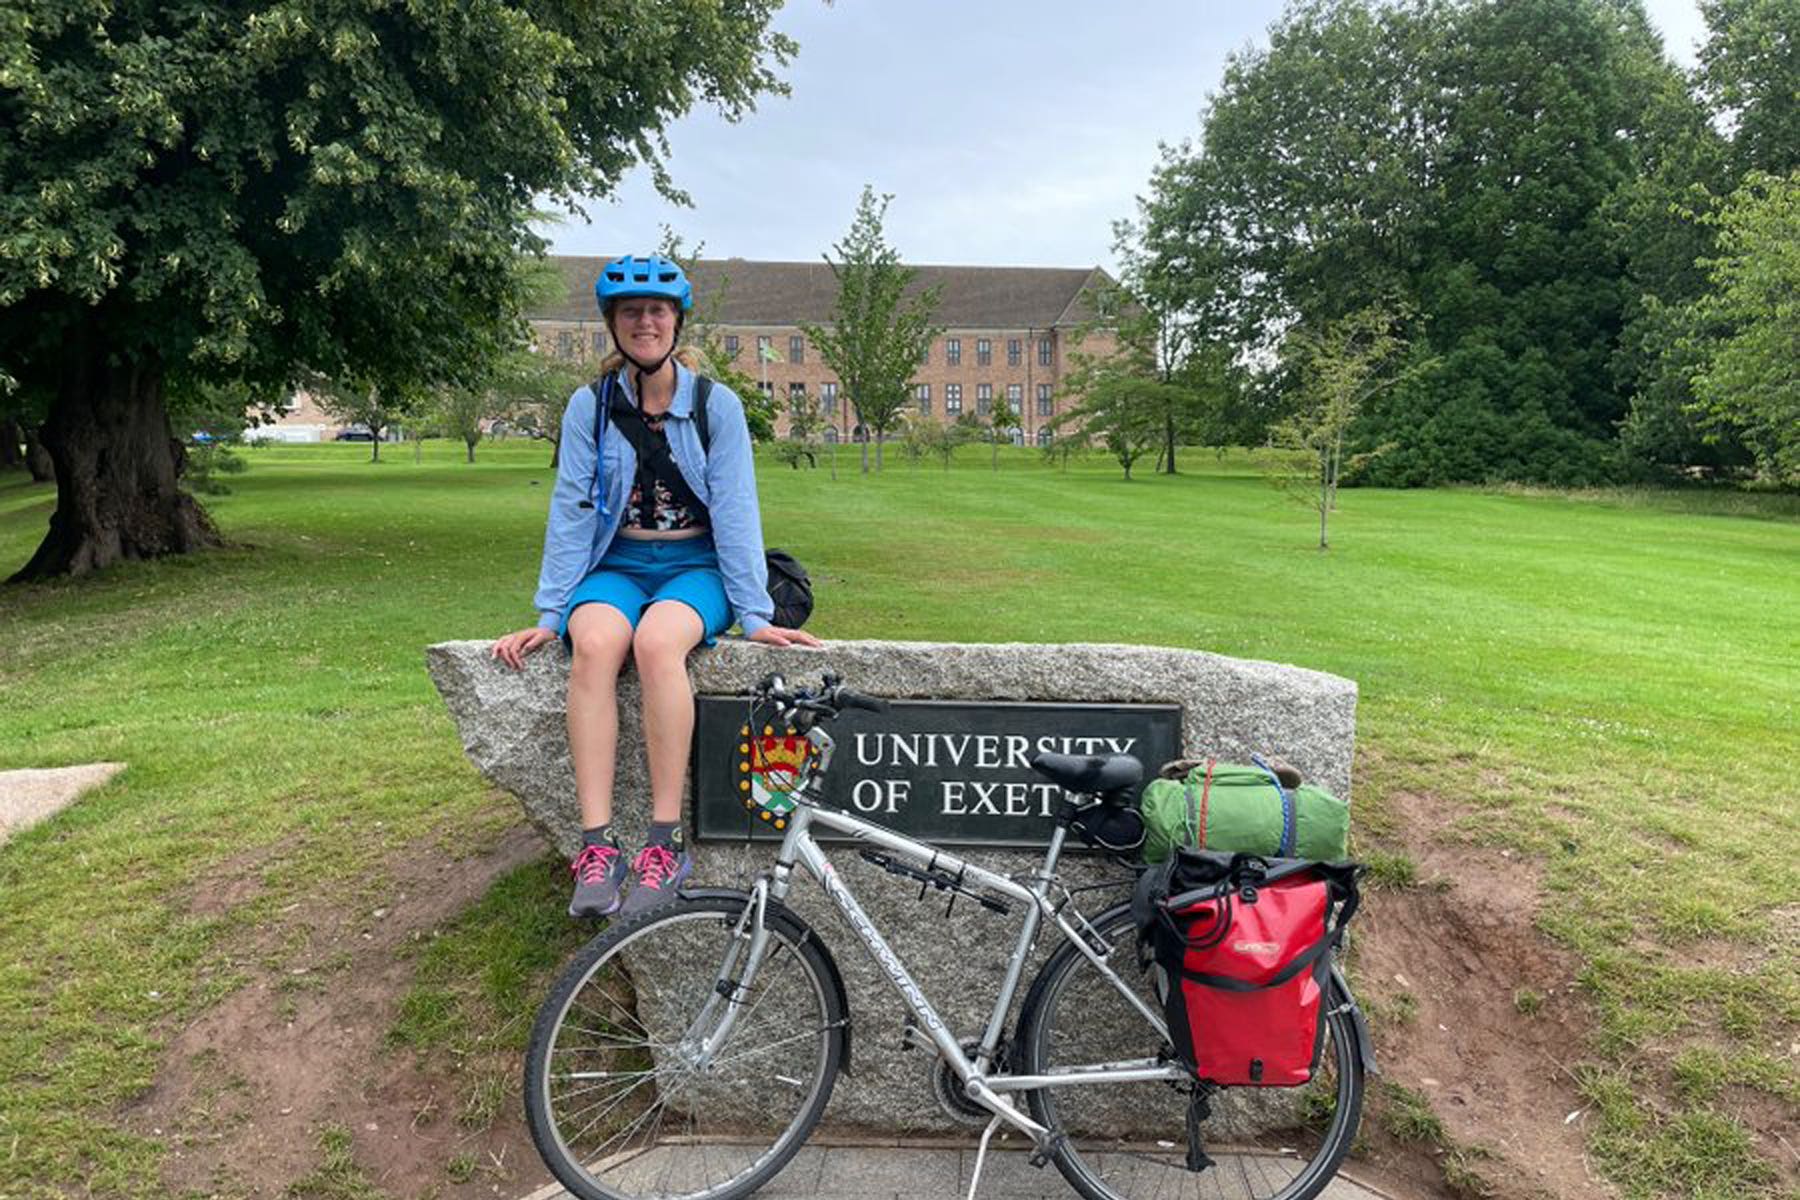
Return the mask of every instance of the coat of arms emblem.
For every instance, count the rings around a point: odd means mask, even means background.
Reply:
[[[747,724],[741,727],[737,751],[738,785],[744,808],[777,830],[785,829],[788,815],[796,805],[798,793],[805,783],[816,758],[815,748],[792,727],[763,726],[760,733]]]

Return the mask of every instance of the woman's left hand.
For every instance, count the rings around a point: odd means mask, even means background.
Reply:
[[[769,625],[747,636],[748,640],[776,646],[799,646],[815,648],[822,648],[823,644],[818,638],[801,630]]]

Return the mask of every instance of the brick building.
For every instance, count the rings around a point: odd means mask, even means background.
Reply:
[[[951,422],[964,413],[985,416],[996,399],[1004,399],[1022,416],[1014,441],[1040,444],[1049,437],[1049,423],[1069,401],[1058,394],[1080,326],[1092,319],[1087,296],[1113,280],[1100,268],[1046,268],[919,266],[913,288],[940,288],[935,323],[945,328],[916,371],[910,415]],[[701,260],[691,272],[698,302],[726,355],[735,354],[734,365],[776,399],[779,413],[800,402],[820,406],[830,419],[827,440],[857,441],[862,433],[834,375],[799,328],[802,322],[828,325],[836,295],[835,280],[827,264],[728,260]],[[608,350],[608,336],[596,308],[593,286],[606,258],[554,257],[568,285],[563,299],[529,315],[540,350],[568,359],[596,360]],[[1080,343],[1085,353],[1102,353],[1113,344],[1109,335],[1093,333]],[[774,362],[759,351],[772,350]]]

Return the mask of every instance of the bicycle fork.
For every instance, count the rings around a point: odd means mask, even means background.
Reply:
[[[714,978],[712,992],[686,1031],[675,1050],[692,1069],[704,1070],[710,1067],[727,1042],[746,1005],[768,949],[769,937],[765,919],[769,880],[765,877],[756,880],[749,894],[748,901],[733,930]]]

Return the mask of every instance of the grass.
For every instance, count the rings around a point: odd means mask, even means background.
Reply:
[[[1731,1086],[1791,1098],[1800,1015],[1800,811],[1790,765],[1800,748],[1800,512],[1791,497],[1709,493],[1352,492],[1342,495],[1329,555],[1315,551],[1310,519],[1231,460],[1189,454],[1181,476],[1122,479],[1101,460],[1057,471],[1018,451],[991,473],[983,449],[948,472],[891,458],[882,476],[859,477],[846,450],[838,476],[761,465],[767,535],[814,570],[821,636],[968,641],[1116,641],[1198,648],[1334,671],[1361,684],[1355,812],[1364,843],[1392,827],[1395,792],[1421,793],[1454,818],[1445,836],[1511,847],[1543,864],[1546,931],[1576,950],[1598,1027],[1590,1079],[1616,1081],[1594,1140],[1598,1159],[1630,1196],[1778,1195],[1752,1138],[1693,1048],[1761,1064]],[[118,759],[129,771],[0,855],[0,1195],[156,1195],[161,1145],[118,1115],[151,1082],[163,1038],[261,970],[322,969],[287,906],[316,896],[374,905],[405,854],[421,846],[462,854],[491,843],[518,815],[468,767],[421,667],[423,645],[527,625],[549,480],[542,445],[484,447],[472,467],[448,444],[372,464],[358,447],[270,447],[245,453],[251,468],[208,504],[236,547],[197,558],[129,566],[90,580],[0,590],[0,768]],[[389,1051],[494,1063],[513,1054],[540,971],[562,953],[553,886],[541,868],[506,879],[454,929],[423,949]],[[50,492],[0,476],[0,563],[22,563],[45,527]],[[478,1064],[458,1117],[479,1123],[498,1101]],[[245,884],[235,904],[191,900],[233,880]],[[1388,856],[1383,882],[1412,885],[1411,861]]]

